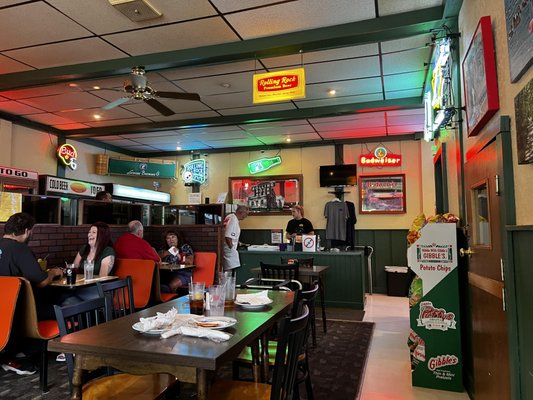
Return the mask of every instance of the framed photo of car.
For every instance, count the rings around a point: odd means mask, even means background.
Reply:
[[[395,214],[406,213],[405,174],[391,174],[387,175],[363,175],[359,176],[359,212],[362,214]]]

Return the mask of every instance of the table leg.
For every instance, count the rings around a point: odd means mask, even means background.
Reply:
[[[323,328],[324,333],[327,333],[327,329],[325,305],[324,299],[325,297],[325,291],[322,278],[319,276],[318,280],[319,286],[319,290],[322,314]]]
[[[253,378],[254,382],[261,382],[262,380],[262,371],[263,369],[260,360],[259,353],[260,355],[259,346],[259,341],[255,340],[251,345],[252,362],[252,366]],[[268,364],[268,359],[267,362]]]
[[[262,371],[261,382],[265,382],[264,383],[268,382],[270,366],[269,363],[269,333],[265,333],[261,336],[262,364],[261,362]]]
[[[207,400],[208,385],[207,378],[206,370],[198,368],[197,371],[197,400]]]
[[[83,371],[81,367],[81,362],[83,355],[79,355],[74,358],[74,367],[72,381],[72,385],[71,400],[77,400],[82,399],[82,375]]]

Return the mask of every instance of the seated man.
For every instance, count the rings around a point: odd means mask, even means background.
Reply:
[[[134,220],[128,223],[129,232],[122,235],[115,242],[114,246],[116,258],[129,259],[145,259],[152,260],[159,262],[160,258],[155,250],[143,237],[144,230],[141,222],[137,220]]]

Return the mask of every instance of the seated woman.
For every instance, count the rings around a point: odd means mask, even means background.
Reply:
[[[88,234],[88,242],[81,247],[74,260],[75,267],[79,273],[83,273],[83,267],[86,260],[94,262],[94,275],[107,276],[111,274],[113,268],[115,257],[115,253],[112,246],[111,235],[109,227],[106,223],[100,222],[96,222],[91,225]],[[74,293],[65,298],[61,303],[62,305],[73,304],[82,301],[98,297],[96,286],[77,289]]]
[[[159,252],[159,256],[161,257],[161,261],[173,264],[179,264],[192,265],[194,261],[194,253],[192,248],[189,244],[183,243],[181,236],[178,232],[170,230],[165,232],[164,237],[165,244]],[[189,268],[188,270],[178,271],[161,271],[161,291],[174,293],[178,288],[187,286],[192,277],[192,272]]]

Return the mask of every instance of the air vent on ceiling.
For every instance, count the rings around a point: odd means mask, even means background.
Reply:
[[[110,4],[123,14],[128,18],[134,22],[143,21],[160,17],[163,14],[156,9],[146,0],[108,0]]]

